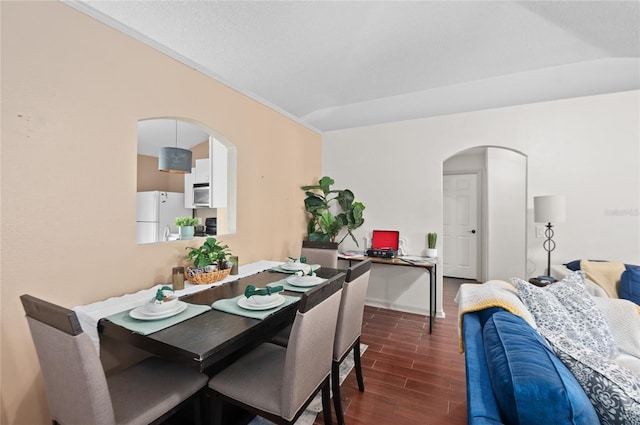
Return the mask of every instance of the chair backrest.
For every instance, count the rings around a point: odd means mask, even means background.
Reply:
[[[331,341],[334,337],[345,275],[340,273],[325,284],[305,293],[302,297],[292,328],[288,343],[282,384],[281,413],[285,420],[292,420],[296,413],[329,374],[331,369],[332,347]]]
[[[323,267],[336,269],[338,262],[338,242],[333,242],[311,241],[305,240],[302,242],[301,255],[307,258],[307,263],[312,264],[319,264]]]
[[[21,295],[21,299],[38,357],[44,381],[52,419],[64,425],[98,424],[111,425],[115,424],[115,418],[105,375],[97,352],[89,336],[83,333],[75,312],[29,295]]]
[[[345,354],[353,345],[361,333],[363,314],[371,267],[371,260],[367,259],[356,264],[348,269],[343,289],[334,342],[333,357],[334,361],[340,361]]]

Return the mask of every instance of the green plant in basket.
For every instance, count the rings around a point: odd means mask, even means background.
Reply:
[[[195,226],[200,224],[200,219],[198,218],[186,217],[175,217],[174,222],[175,226],[178,227]]]
[[[218,269],[221,270],[228,268],[227,257],[231,255],[231,253],[228,246],[220,244],[214,237],[208,237],[201,247],[187,247],[188,252],[187,259],[194,261],[194,266],[197,268],[203,268],[209,265],[217,265]]]

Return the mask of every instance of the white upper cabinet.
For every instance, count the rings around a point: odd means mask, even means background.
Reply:
[[[196,162],[194,182],[196,184],[204,184],[211,183],[211,168],[210,161],[207,157],[203,159],[198,159],[194,162]]]
[[[211,171],[210,175],[211,195],[211,208],[227,208],[227,201],[228,155],[228,151],[226,147],[216,140],[212,138],[210,140],[210,147]]]
[[[213,138],[209,139],[209,158],[197,159],[195,168],[192,168],[192,174],[185,174],[185,207],[190,208],[226,208],[227,204],[228,152],[225,146]],[[198,205],[194,205],[194,185],[200,186],[200,193],[198,197],[200,199],[206,191],[202,186],[208,184],[209,201],[206,205],[198,201]]]
[[[190,174],[184,174],[184,188],[185,186],[184,195],[184,207],[190,209],[194,209],[194,204],[193,187],[196,168],[192,168]]]

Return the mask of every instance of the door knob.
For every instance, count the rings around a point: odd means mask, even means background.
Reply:
[[[474,234],[476,233],[476,230],[474,229],[470,231],[473,235]]]

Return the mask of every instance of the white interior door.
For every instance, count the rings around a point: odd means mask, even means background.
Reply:
[[[444,276],[477,280],[478,274],[478,240],[479,236],[478,229],[478,191],[476,174],[443,175],[444,187],[444,197],[443,256]]]

